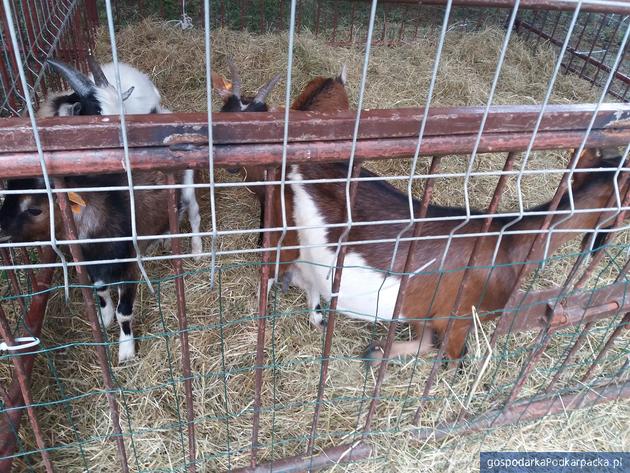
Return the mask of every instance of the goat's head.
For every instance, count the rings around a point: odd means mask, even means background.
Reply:
[[[14,241],[37,241],[50,239],[49,212],[48,199],[46,193],[33,193],[28,191],[32,189],[44,189],[43,178],[30,178],[28,179],[15,179],[8,182],[7,190],[14,191],[24,190],[24,193],[15,193],[7,194],[0,210],[0,240],[10,239]]]
[[[260,88],[256,95],[252,97],[247,97],[241,96],[241,80],[240,75],[236,67],[232,61],[228,59],[228,65],[230,72],[231,80],[227,80],[213,71],[212,74],[212,86],[222,99],[224,103],[221,112],[263,112],[268,111],[268,107],[265,101],[268,95],[281,78],[280,74],[275,75],[273,78]]]
[[[230,72],[231,80],[228,80],[213,71],[212,74],[212,87],[219,95],[223,100],[223,105],[220,112],[265,112],[269,110],[265,99],[281,78],[281,74],[276,74],[273,78],[260,88],[256,95],[252,97],[247,97],[241,96],[241,80],[239,72],[231,59],[228,59],[228,65]],[[241,168],[227,168],[230,173],[238,173]],[[252,172],[257,173],[257,169]]]
[[[78,115],[118,115],[123,109],[118,92],[108,81],[100,66],[92,54],[88,54],[88,62],[93,78],[88,77],[73,67],[60,61],[49,59],[48,64],[68,82],[74,93],[69,95],[61,95],[55,98],[53,105],[55,115],[63,116]],[[125,101],[132,93],[135,87],[131,87],[122,93],[122,100]]]
[[[5,198],[0,210],[0,242],[8,240],[17,241],[42,241],[50,239],[50,208],[47,193],[32,192],[36,190],[45,190],[45,184],[43,178],[9,179],[6,189],[14,192],[5,194]],[[72,211],[77,214],[81,213],[87,205],[82,195],[75,192],[68,192],[68,198]],[[58,238],[63,234],[61,214],[58,210],[55,214],[55,228]]]

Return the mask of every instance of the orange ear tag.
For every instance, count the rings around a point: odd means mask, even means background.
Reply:
[[[77,213],[77,214],[81,212],[82,208],[86,206],[86,202],[84,200],[78,193],[74,192],[69,192],[68,194],[68,198],[71,203],[71,208],[73,213]]]

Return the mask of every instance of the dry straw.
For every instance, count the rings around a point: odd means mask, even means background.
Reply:
[[[213,472],[248,464],[253,386],[258,269],[256,256],[240,255],[223,258],[218,289],[210,291],[207,261],[184,264],[193,273],[185,281],[193,371],[198,455],[204,471]],[[476,471],[479,450],[625,450],[629,446],[626,426],[630,421],[627,403],[619,403],[472,436],[422,444],[410,441],[406,433],[431,364],[430,360],[392,362],[375,420],[377,459],[334,471],[372,471],[411,472]],[[59,471],[119,472],[102,382],[79,292],[75,290],[70,305],[64,305],[62,290],[51,297],[42,341],[53,350],[39,358],[33,377],[34,399],[45,402],[69,400],[37,409],[49,446],[70,446],[50,452]],[[121,389],[122,423],[128,449],[132,471],[168,471],[182,466],[183,451],[178,425],[184,419],[183,392],[181,380],[174,285],[169,281],[158,285],[158,301],[142,287],[135,307],[140,340],[138,359],[129,366],[113,367],[114,378]],[[268,322],[265,360],[276,368],[264,371],[261,461],[304,452],[319,377],[322,334],[309,327],[304,296],[293,289],[272,302],[275,317]],[[148,20],[123,28],[117,36],[120,58],[149,73],[162,93],[166,105],[176,111],[206,111],[203,33],[196,29],[185,31]],[[317,445],[323,447],[355,440],[376,375],[365,369],[358,356],[372,338],[381,337],[387,329],[341,318],[337,327]],[[474,33],[448,32],[435,92],[434,105],[485,105],[504,30],[489,28]],[[424,104],[437,37],[435,29],[426,29],[414,43],[392,48],[376,47],[371,55],[365,99],[366,108],[417,106]],[[253,91],[275,73],[286,70],[287,34],[257,35],[218,29],[212,33],[214,70],[226,72],[226,58],[231,55],[242,72],[244,91]],[[533,46],[516,37],[511,41],[494,103],[541,103],[556,57],[548,45]],[[347,63],[350,95],[355,102],[363,53],[357,48],[332,47],[305,32],[297,38],[294,54],[293,95],[313,76],[334,74]],[[503,338],[470,402],[469,410],[475,414],[500,406],[528,354],[534,334],[521,334]],[[472,362],[461,377],[441,371],[421,423],[425,428],[456,415],[478,375]],[[218,220],[221,229],[256,228],[259,216],[258,202],[243,187],[217,192]],[[574,331],[558,335],[524,387],[523,395],[534,395],[545,386]],[[599,93],[577,77],[560,75],[552,97],[554,103],[593,102]],[[561,175],[549,174],[524,179],[523,195],[527,206],[549,200]],[[441,204],[462,205],[462,178],[451,178],[438,181],[434,200]],[[573,258],[555,259],[534,282],[536,289],[561,283]],[[497,178],[473,178],[469,186],[473,206],[482,207],[487,203]],[[568,159],[564,152],[534,153],[528,169],[563,169]],[[605,335],[606,323],[589,338],[571,371],[580,372]],[[406,175],[409,171],[408,159],[367,164],[383,175]],[[256,235],[220,239],[219,249],[255,248]],[[479,155],[475,170],[501,170],[506,155]],[[619,367],[629,337],[619,339],[604,368],[606,372]],[[462,157],[445,157],[443,171],[463,172],[466,160]],[[513,209],[517,203],[515,181],[509,182],[501,208]],[[171,268],[165,263],[150,263],[147,268],[153,278],[167,277]],[[202,222],[207,230],[210,221],[208,195],[201,191]],[[102,61],[109,60],[108,40],[102,35],[96,52]],[[270,104],[282,105],[282,84],[270,95]],[[616,276],[616,270],[605,267],[599,285]],[[22,430],[26,448],[35,448],[28,427]],[[567,255],[580,247],[574,241],[559,252]],[[219,170],[218,181],[239,179]],[[37,455],[31,456],[35,471],[41,471]],[[26,469],[27,461],[19,460],[18,472]],[[402,329],[399,337],[408,337],[408,330]]]

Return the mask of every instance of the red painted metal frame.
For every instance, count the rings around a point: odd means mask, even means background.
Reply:
[[[566,394],[560,393],[547,397],[538,397],[534,399],[527,399],[513,404],[506,410],[499,409],[487,412],[473,420],[463,422],[457,425],[447,424],[442,424],[432,428],[418,428],[413,431],[414,437],[419,440],[439,440],[449,436],[457,436],[485,430],[519,422],[525,422],[541,418],[547,415],[558,414],[565,412],[588,407],[605,402],[609,402],[624,398],[630,398],[630,382],[620,384],[613,382],[602,386],[592,386],[584,387],[582,392]]]
[[[20,45],[20,52],[28,82],[32,86],[31,95],[36,103],[41,91],[45,95],[49,86],[44,69],[46,58],[57,56],[80,67],[85,65],[85,58],[88,48],[93,46],[92,30],[98,25],[98,17],[96,9],[96,0],[78,0],[75,5],[72,1],[25,0],[22,4],[22,8],[16,8],[17,2],[13,3],[12,11],[15,22],[16,31]],[[2,46],[6,48],[10,61],[0,61],[0,73],[8,93],[5,104],[0,103],[5,114],[17,115],[23,112],[24,96],[19,79],[15,52],[8,37],[7,17],[3,7],[0,11],[0,20],[7,35],[3,38]],[[60,84],[55,78],[54,83],[57,89]]]
[[[92,292],[90,289],[91,285],[86,269],[79,266],[77,270],[77,277],[81,286],[81,291],[84,302],[85,311],[91,327],[93,338],[97,344],[96,349],[98,361],[106,391],[106,396],[110,412],[114,440],[116,444],[119,464],[123,473],[129,473],[127,454],[120,422],[120,413],[115,394],[114,384],[109,367],[108,357]],[[60,192],[57,196],[57,202],[62,216],[65,235],[72,240],[78,240],[78,235],[67,195]],[[75,262],[84,261],[81,245],[71,244],[69,249]],[[55,188],[62,189],[66,187],[63,178],[54,178]]]
[[[44,155],[50,175],[64,175],[123,171],[121,164],[122,153],[117,118],[80,117],[70,126],[60,118],[41,120],[40,136],[45,150]],[[207,164],[207,130],[202,113],[127,117],[130,162],[135,170],[160,168],[166,170],[189,168],[204,168]],[[215,164],[219,167],[246,165],[278,165],[282,154],[282,120],[279,113],[270,114],[216,114],[213,126]],[[352,145],[352,113],[318,114],[310,112],[295,112],[290,128],[287,149],[287,163],[331,162],[347,159]],[[422,115],[421,109],[365,111],[359,133],[356,152],[357,159],[384,159],[411,156],[417,144],[417,128]],[[474,147],[483,110],[477,107],[460,108],[436,108],[429,115],[422,150],[423,155],[461,154],[470,153]],[[520,151],[528,146],[540,108],[536,106],[492,107],[478,151],[482,152]],[[548,106],[532,149],[564,149],[581,145],[596,107],[592,105],[574,106]],[[0,145],[0,167],[5,178],[35,176],[40,174],[39,156],[35,152],[29,124],[17,118],[0,124],[0,134],[5,138]],[[585,143],[590,147],[624,145],[630,141],[630,104],[603,104]]]
[[[15,373],[13,379],[5,394],[3,401],[8,410],[0,421],[0,457],[6,457],[0,463],[0,471],[9,471],[12,460],[11,455],[15,452],[20,422],[24,411],[23,407],[24,403],[22,389]],[[38,279],[33,279],[33,290],[39,293],[33,297],[24,320],[24,329],[21,336],[32,336],[39,337],[42,329],[47,304],[50,294],[47,290],[51,283],[54,272],[54,268],[48,268],[41,271]],[[35,355],[22,355],[21,360],[23,374],[28,380],[34,365]],[[45,263],[49,263],[55,260],[54,253],[49,248],[43,251],[41,260]]]
[[[178,258],[172,262],[175,279],[177,306],[177,315],[181,347],[182,369],[184,377],[184,381],[189,457],[188,471],[192,473],[196,472],[196,448],[194,423],[195,419],[192,383],[191,359],[188,335],[188,325],[186,313],[186,307],[182,260]],[[176,189],[168,189],[168,202],[169,230],[171,234],[175,235],[179,233],[178,198]],[[181,254],[181,242],[179,238],[172,238],[171,243],[171,249],[174,255]],[[174,173],[169,173],[167,177],[167,184],[172,185],[176,184]]]

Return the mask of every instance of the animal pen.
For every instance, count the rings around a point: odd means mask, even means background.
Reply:
[[[604,422],[599,442],[569,445],[576,449],[624,449],[623,440],[610,441],[627,421],[630,371],[628,279],[630,260],[628,157],[630,146],[630,61],[627,57],[630,7],[623,1],[525,0],[322,1],[100,2],[89,0],[3,0],[1,22],[0,179],[46,177],[44,193],[56,206],[64,237],[34,242],[2,241],[0,296],[0,471],[191,471],[290,472],[343,469],[347,471],[464,471],[478,469],[478,451],[491,448],[565,449],[571,441],[560,434]],[[135,307],[137,356],[130,364],[117,364],[118,340],[100,326],[95,290],[86,273],[81,249],[91,240],[78,238],[65,177],[123,172],[131,185],[116,188],[133,196],[153,187],[133,186],[134,171],[166,172],[168,197],[162,209],[169,214],[171,247],[131,258],[143,271]],[[377,342],[383,359],[389,359],[393,343],[411,338],[407,325],[351,320],[336,312],[343,271],[352,271],[356,248],[384,246],[401,251],[404,264],[379,271],[384,288],[388,279],[399,283],[392,319],[400,317],[405,290],[423,278],[457,279],[445,319],[446,329],[433,352],[376,364],[363,353]],[[341,191],[344,219],[322,229],[334,235],[328,279],[331,297],[320,309],[328,321],[319,332],[308,326],[308,305],[301,290],[268,284],[282,266],[280,250],[306,248],[309,242],[286,239],[291,231],[310,227],[292,224],[286,213],[291,168],[348,162],[346,177],[302,182],[303,186],[335,185]],[[173,114],[38,118],[40,100],[65,87],[45,62],[56,58],[87,72],[89,50],[101,61],[125,61],[150,75]],[[523,259],[508,268],[514,278],[507,304],[495,314],[483,313],[481,302],[464,304],[480,273],[503,270],[497,260],[483,255],[484,246],[516,245],[522,235],[531,236]],[[283,79],[266,101],[281,110],[257,113],[221,113],[211,90],[211,71],[227,74],[229,57],[239,66],[244,89],[253,90],[280,72]],[[289,110],[292,100],[311,78],[336,74],[345,63],[351,111],[324,113]],[[191,230],[178,228],[175,172],[194,168],[203,176],[194,183],[201,206],[203,253],[198,262],[190,251]],[[387,180],[403,194],[408,216],[376,222],[353,214],[361,187]],[[595,149],[619,154],[606,175],[613,187],[605,205],[577,206],[578,182],[596,181],[604,169],[584,159]],[[467,347],[454,370],[444,349],[459,319],[468,319]],[[263,186],[265,210],[281,201],[280,222],[267,210],[260,230],[258,201],[250,190]],[[420,269],[407,255],[435,241],[442,246]],[[266,171],[258,185],[225,169],[262,165]],[[535,421],[546,443],[513,443]],[[590,228],[562,226],[577,215],[591,212],[599,216]],[[351,237],[370,225],[395,228],[370,240]],[[449,265],[461,240],[473,248],[462,265]],[[461,208],[457,216],[429,215],[432,204]],[[523,231],[518,222],[537,214],[542,225]],[[451,221],[449,231],[431,234],[429,227]],[[566,242],[557,250],[549,243],[564,233]],[[150,239],[134,232],[125,241]],[[423,298],[437,298],[439,284]]]

